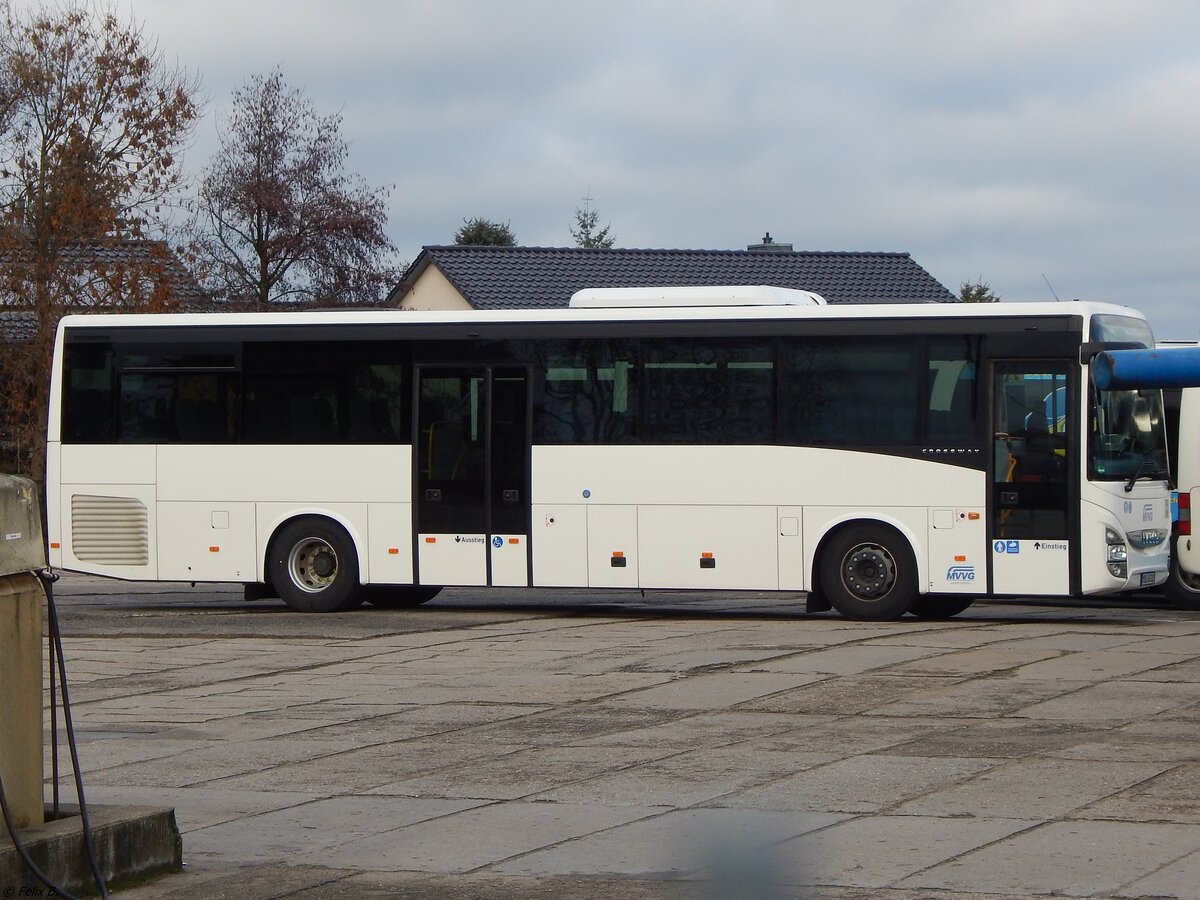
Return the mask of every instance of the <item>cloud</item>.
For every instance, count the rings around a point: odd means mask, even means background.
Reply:
[[[127,0],[168,57],[202,74],[212,103],[187,164],[198,171],[215,148],[214,120],[237,84],[276,65],[324,111],[341,111],[353,167],[371,184],[392,184],[390,234],[410,260],[423,244],[449,241],[465,215],[509,221],[523,243],[569,244],[575,209],[586,194],[624,246],[742,247],[767,231],[802,248],[906,250],[950,287],[981,276],[1005,297],[1048,298],[1044,273],[1062,296],[1089,296],[1143,305],[1163,334],[1196,333],[1200,248],[1195,160],[1200,149],[1200,65],[1194,50],[1200,10],[1191,0],[1012,0],[1000,4],[946,0],[855,0],[843,4],[790,0],[619,0],[589,5],[537,0],[484,4],[463,0],[364,0],[332,7],[318,0],[217,0],[187,5],[168,0]]]

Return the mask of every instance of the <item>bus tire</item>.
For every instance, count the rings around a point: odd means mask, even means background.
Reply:
[[[968,596],[927,594],[918,596],[914,601],[909,611],[912,615],[925,619],[941,619],[950,618],[964,611],[972,605],[976,598]]]
[[[1168,580],[1163,587],[1167,600],[1176,608],[1188,610],[1200,610],[1200,575],[1192,575],[1181,568],[1178,563],[1178,553],[1173,543]]]
[[[847,618],[865,620],[897,620],[911,609],[917,596],[917,582],[915,562],[906,540],[893,529],[876,525],[854,525],[835,534],[822,554],[820,568],[822,589],[827,599],[839,613]]]
[[[279,595],[290,608],[304,612],[334,612],[352,609],[361,603],[358,560],[352,540],[342,527],[324,518],[308,517],[288,522],[277,534],[272,542],[268,563],[268,574]]]
[[[367,603],[378,608],[391,609],[415,607],[430,601],[440,593],[442,587],[393,585],[370,585],[364,589],[363,594]]]

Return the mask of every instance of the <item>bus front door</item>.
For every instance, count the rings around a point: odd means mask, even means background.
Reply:
[[[1005,361],[993,365],[993,468],[991,504],[991,568],[993,593],[1004,595],[1069,595],[1071,564],[1070,520],[1071,440],[1075,416],[1069,397],[1068,369],[1060,363],[1044,361]]]
[[[525,586],[529,584],[529,483],[528,376],[525,368],[426,366],[418,370],[418,420],[414,486],[417,579],[422,585],[482,585]]]

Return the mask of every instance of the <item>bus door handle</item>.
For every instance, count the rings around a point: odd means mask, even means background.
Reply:
[[[506,489],[502,491],[502,502],[513,503],[519,502],[520,498],[520,493],[518,490],[510,489]]]
[[[1000,505],[1005,506],[1015,506],[1019,505],[1019,493],[1015,491],[1004,491],[1000,493]]]
[[[426,502],[442,502],[442,489],[431,489],[426,489],[424,494]]]

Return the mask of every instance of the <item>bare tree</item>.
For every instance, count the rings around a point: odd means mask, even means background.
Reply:
[[[205,285],[224,301],[265,309],[279,302],[331,305],[377,301],[399,278],[394,246],[385,234],[387,189],[370,188],[359,178],[344,172],[349,150],[340,133],[341,115],[321,116],[302,92],[288,87],[279,68],[265,76],[256,75],[233,94],[233,110],[220,137],[220,149],[207,167],[190,225],[195,259]]]
[[[138,243],[159,225],[159,212],[180,185],[179,154],[200,111],[193,99],[198,83],[183,71],[166,67],[154,43],[144,37],[139,27],[95,6],[70,3],[16,11],[6,4],[0,10],[0,228],[0,306],[22,315],[27,339],[12,342],[0,357],[0,375],[7,386],[3,413],[18,444],[30,452],[29,473],[40,480],[50,357],[56,324],[66,309],[92,306],[163,309],[173,302],[155,268],[165,261],[147,253],[121,254],[122,247]]]

